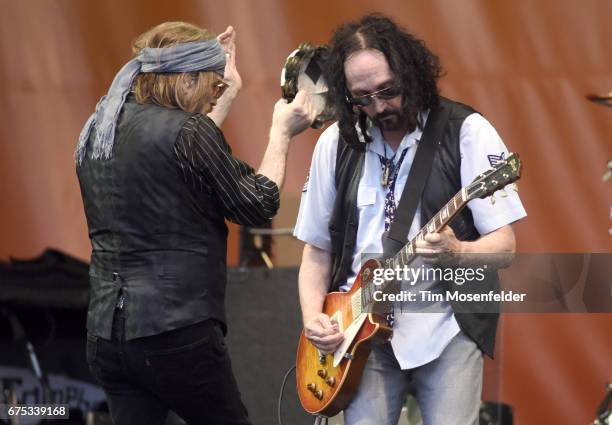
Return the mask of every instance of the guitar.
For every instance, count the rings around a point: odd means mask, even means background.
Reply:
[[[372,313],[374,292],[383,288],[374,284],[375,270],[383,268],[388,269],[402,268],[415,260],[416,242],[423,239],[426,234],[438,232],[451,221],[467,204],[470,200],[487,197],[520,178],[521,164],[518,154],[513,153],[505,160],[499,162],[495,167],[477,176],[472,183],[462,189],[394,256],[383,260],[375,259],[368,260],[361,268],[349,292],[335,292],[327,294],[322,311],[336,322],[344,335],[344,340],[333,354],[324,355],[307,339],[302,331],[298,346],[296,364],[297,391],[303,408],[309,413],[326,416],[334,416],[346,407],[357,389],[366,362],[371,349],[390,340],[393,332],[382,315]]]

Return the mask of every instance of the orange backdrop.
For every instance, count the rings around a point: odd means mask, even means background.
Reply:
[[[230,23],[238,30],[237,55],[244,86],[223,129],[236,154],[257,166],[264,150],[273,105],[279,94],[279,70],[287,54],[303,41],[325,43],[334,27],[373,9],[390,15],[425,40],[440,57],[448,75],[441,80],[442,94],[474,106],[491,120],[511,150],[521,153],[526,169],[519,188],[529,217],[516,226],[519,252],[611,252],[610,219],[612,184],[601,181],[607,159],[612,159],[612,109],[586,102],[583,94],[612,92],[612,1],[604,0],[479,1],[475,0],[395,1],[332,0],[290,1],[270,0],[182,1],[172,2],[157,0],[85,2],[80,0],[34,0],[21,2],[0,0],[0,79],[3,88],[0,97],[0,189],[3,197],[0,212],[0,258],[34,256],[50,245],[87,260],[89,245],[72,156],[79,130],[118,69],[130,58],[130,40],[150,27],[167,20],[186,20],[220,33]],[[504,318],[500,330],[498,362],[490,366],[499,378],[487,383],[487,393],[515,406],[515,424],[577,424],[591,421],[598,401],[603,397],[603,383],[612,380],[611,315],[574,315],[510,315]],[[297,138],[291,150],[281,212],[285,224],[291,226],[317,133],[311,130]],[[285,251],[295,252],[283,262],[296,263],[300,244],[280,239],[276,243],[278,257]],[[235,263],[237,251],[236,228],[231,229],[230,260]]]

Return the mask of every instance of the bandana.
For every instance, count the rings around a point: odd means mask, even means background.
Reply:
[[[106,95],[102,97],[96,106],[95,112],[90,116],[80,133],[76,154],[77,164],[81,164],[86,155],[90,134],[95,125],[95,135],[93,142],[91,158],[96,159],[109,159],[112,155],[114,142],[115,130],[119,114],[132,85],[134,78],[140,73],[180,73],[202,71],[214,71],[223,77],[226,59],[224,51],[216,38],[210,40],[182,43],[166,48],[143,48],[137,56],[124,65],[115,77]]]

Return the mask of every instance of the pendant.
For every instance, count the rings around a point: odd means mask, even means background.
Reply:
[[[381,185],[386,188],[387,187],[389,182],[390,168],[387,162],[383,168],[381,178]]]

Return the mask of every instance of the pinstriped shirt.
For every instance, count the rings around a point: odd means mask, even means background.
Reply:
[[[177,164],[187,184],[197,191],[205,191],[216,194],[224,206],[226,218],[235,223],[248,226],[256,226],[265,223],[273,218],[279,207],[279,189],[275,182],[263,175],[255,173],[254,169],[246,163],[234,157],[231,150],[221,131],[210,118],[200,114],[195,114],[184,123],[175,143],[174,150]]]

